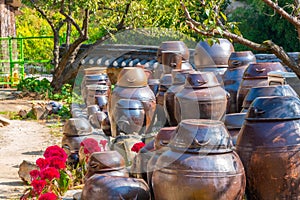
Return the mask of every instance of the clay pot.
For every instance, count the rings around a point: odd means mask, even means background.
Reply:
[[[117,130],[117,126],[115,118],[114,113],[117,113],[114,110],[116,107],[117,102],[121,99],[125,99],[138,100],[142,102],[145,112],[145,116],[144,133],[146,133],[151,124],[154,114],[156,106],[156,100],[154,94],[150,88],[147,84],[147,79],[143,69],[135,67],[127,68],[125,67],[120,73],[119,79],[117,84],[111,94],[109,98],[108,112],[111,125],[111,133],[113,137],[117,136],[119,133]]]
[[[106,95],[95,95],[95,102],[97,106],[98,104],[100,111],[106,111],[107,109],[108,100],[108,96]]]
[[[172,51],[162,51],[162,58],[163,72],[165,74],[171,74],[172,70],[175,69],[179,69],[181,68],[182,60],[182,54],[181,56],[180,52]]]
[[[226,114],[224,118],[224,123],[230,135],[234,146],[236,145],[237,137],[238,139],[239,132],[243,124],[245,119],[246,113],[229,113],[231,114]]]
[[[252,87],[263,86],[267,86],[268,84],[268,75],[267,77],[268,72],[273,71],[286,71],[286,70],[283,65],[279,62],[264,62],[262,63],[253,63],[249,64],[244,73],[243,76],[242,80],[238,89],[237,95],[237,99],[236,103],[237,107],[237,111],[240,112],[242,108],[242,104],[244,99],[248,92]]]
[[[175,94],[175,112],[176,120],[179,122],[184,119],[209,119],[220,120],[224,115],[226,111],[227,97],[227,93],[220,85],[214,74],[211,72],[192,72],[188,74],[183,90]]]
[[[128,99],[120,99],[117,103],[113,113],[115,121],[116,121],[117,129],[125,134],[139,134],[144,125],[145,111],[142,103],[140,100]]]
[[[157,51],[157,61],[160,63],[162,63],[162,52],[165,51],[173,51],[177,52],[182,56],[182,60],[188,61],[190,56],[189,50],[187,46],[186,46],[184,42],[180,41],[165,41],[161,43]]]
[[[199,71],[212,72],[214,72],[216,76],[220,83],[222,82],[222,77],[228,67],[228,60],[232,52],[234,52],[234,48],[232,44],[229,40],[221,38],[218,38],[219,43],[214,43],[211,47],[207,41],[202,41],[198,43],[195,49],[194,60],[196,67]]]
[[[214,200],[221,199],[228,200],[243,199],[245,184],[245,176],[243,166],[237,154],[232,151],[230,137],[223,123],[219,121],[198,119],[194,120],[190,119],[181,121],[176,130],[175,136],[169,145],[170,149],[164,152],[157,160],[155,170],[152,176],[152,183],[154,194],[156,200],[165,199],[181,200],[182,199],[193,199]]]
[[[175,134],[176,126],[172,126],[174,127],[165,127],[161,128],[155,137],[154,142],[154,150],[153,154],[149,160],[148,161],[146,166],[147,170],[147,182],[150,188],[152,199],[154,199],[154,195],[152,187],[152,176],[153,172],[155,169],[155,165],[159,156],[164,152],[169,149],[168,145]]]
[[[107,175],[114,176],[128,177],[129,175],[125,167],[125,161],[123,157],[116,151],[104,151],[102,152],[95,152],[90,156],[87,167],[87,173],[86,173],[84,178],[85,182],[92,176],[95,174],[103,174]]]
[[[93,128],[97,129],[101,129],[102,127],[102,123],[106,120],[107,116],[103,111],[98,111],[89,116],[89,122]]]
[[[160,83],[159,79],[148,79],[148,85],[153,92],[155,96],[157,95]]]
[[[242,111],[240,112],[247,112],[248,108],[249,108],[251,103],[258,97],[269,96],[293,96],[297,97],[298,95],[293,88],[289,85],[278,85],[276,86],[268,86],[252,87],[247,94],[244,99],[242,106]]]
[[[149,188],[145,181],[141,179],[132,178],[124,177],[111,176],[101,175],[94,175],[87,180],[82,191],[81,200],[91,200],[89,199],[97,200],[106,200],[121,199],[125,199],[150,200],[150,195]]]
[[[232,52],[228,60],[228,67],[223,76],[223,80],[224,88],[230,95],[229,106],[230,104],[229,110],[228,108],[227,113],[233,113],[238,112],[236,106],[237,92],[243,76],[245,70],[251,62],[252,63],[256,63],[256,58],[254,54],[250,51],[240,51],[238,52]]]
[[[96,100],[95,96],[102,95],[106,95],[106,96],[108,95],[107,92],[109,88],[107,87],[109,86],[103,85],[98,85],[92,84],[94,85],[89,85],[85,86],[87,87],[87,96],[85,100],[85,102],[87,106],[91,105],[95,105],[96,104]]]
[[[241,130],[237,141],[236,150],[240,157],[245,168],[247,180],[247,187],[246,189],[247,199],[261,200],[274,199],[299,199],[300,177],[295,175],[300,169],[299,159],[300,157],[299,144],[300,126],[300,102],[299,98],[292,96],[273,96],[271,97],[257,97],[252,103],[247,113],[245,121]]]
[[[163,103],[165,115],[168,121],[168,124],[171,126],[177,126],[178,123],[175,116],[175,94],[182,90],[184,88],[184,84],[188,73],[192,72],[192,70],[184,70],[178,69],[172,71],[172,84],[164,94],[164,103]]]

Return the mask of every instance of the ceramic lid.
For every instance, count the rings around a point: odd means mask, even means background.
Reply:
[[[194,72],[190,72],[187,76],[184,87],[187,88],[206,88],[213,87],[221,85],[220,84],[217,79],[215,74],[212,72],[202,72],[196,71]]]
[[[244,66],[245,66],[251,63],[256,63],[256,58],[252,51],[239,51],[237,52],[232,52],[228,60],[228,67],[233,68]]]
[[[148,82],[147,76],[146,75],[143,68],[137,67],[124,67],[119,74],[117,83],[115,84],[121,87],[143,87],[147,86]]]
[[[63,134],[67,136],[74,136],[87,135],[91,134],[92,130],[92,128],[90,124],[87,119],[83,118],[69,118],[64,125],[63,130]]]
[[[294,90],[290,85],[274,85],[272,86],[268,86],[252,87],[247,94],[243,101],[242,107],[246,109],[250,107],[250,105],[254,100],[254,99],[258,97],[269,96],[298,96],[296,92]]]
[[[172,149],[176,149],[180,151],[196,152],[201,153],[223,153],[232,151],[232,142],[229,134],[223,122],[218,120],[196,119],[186,119],[181,121],[177,127],[174,137],[169,145]]]
[[[264,120],[283,120],[300,119],[300,101],[298,97],[292,96],[272,96],[268,97],[257,97],[252,103],[249,108],[246,116],[246,120],[255,120],[259,121]]]
[[[250,63],[246,69],[243,75],[243,79],[247,79],[262,78],[267,78],[268,76],[268,72],[273,71],[281,71],[285,72],[286,70],[283,65],[279,62],[263,62],[259,63]]]
[[[100,152],[93,152],[89,159],[88,166],[89,170],[91,170],[91,169],[96,172],[108,171],[115,170],[119,170],[125,168],[125,161],[121,154],[117,151],[104,151]]]

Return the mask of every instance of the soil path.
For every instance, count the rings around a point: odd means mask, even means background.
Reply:
[[[19,199],[27,185],[20,179],[18,174],[19,166],[23,160],[26,160],[34,162],[37,158],[42,157],[43,152],[48,146],[57,144],[60,145],[60,137],[51,134],[52,128],[49,128],[48,124],[44,122],[19,120],[11,120],[9,126],[0,127],[0,199]],[[2,100],[0,103],[0,115],[7,117],[7,112],[18,112],[20,109],[24,109],[28,111],[31,109],[31,102],[22,100]]]

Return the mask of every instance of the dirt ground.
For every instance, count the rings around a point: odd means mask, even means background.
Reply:
[[[61,136],[60,135],[61,126],[59,126],[59,122],[51,122],[28,120],[10,120],[10,125],[6,126],[0,127],[0,199],[19,199],[23,192],[28,186],[20,179],[18,174],[19,166],[22,162],[24,160],[35,162],[36,158],[42,157],[43,152],[48,146],[57,144],[60,145]],[[14,112],[18,112],[22,109],[29,111],[32,106],[32,101],[22,100],[0,100],[0,116],[7,118]]]

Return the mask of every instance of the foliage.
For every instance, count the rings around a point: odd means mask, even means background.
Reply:
[[[56,145],[50,146],[44,151],[44,158],[37,158],[36,163],[39,169],[30,171],[31,181],[31,187],[27,189],[21,199],[24,200],[31,198],[42,199],[56,199],[64,194],[69,188],[71,184],[71,180],[70,173],[66,167],[67,155],[63,149]]]
[[[253,0],[249,0],[246,2],[249,6],[238,8],[231,13],[228,17],[231,21],[235,21],[239,22],[239,30],[243,33],[243,37],[247,38],[252,41],[259,43],[261,43],[266,40],[271,39],[281,46],[287,51],[298,51],[300,47],[300,44],[297,37],[297,32],[295,31],[295,27],[286,20],[283,20],[282,17],[275,13],[271,8],[266,5],[261,1]],[[294,3],[290,0],[288,1],[278,1],[279,5],[286,8],[288,12],[292,13],[292,7],[287,5]],[[236,50],[250,50],[246,46],[236,45],[235,44]]]

